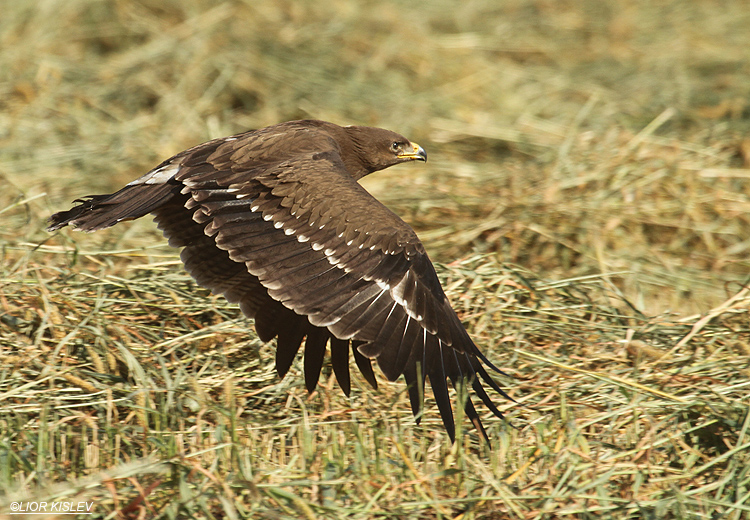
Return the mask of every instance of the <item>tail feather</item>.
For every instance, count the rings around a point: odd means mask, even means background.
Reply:
[[[129,185],[110,195],[95,195],[74,201],[80,204],[66,211],[53,214],[48,220],[49,224],[48,231],[54,231],[68,225],[83,231],[91,232],[110,227],[121,221],[137,219],[159,208],[180,192],[180,185],[176,183],[167,183],[163,184],[145,184]]]

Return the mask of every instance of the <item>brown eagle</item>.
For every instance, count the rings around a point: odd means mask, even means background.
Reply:
[[[181,258],[189,274],[201,285],[237,304],[245,315],[254,319],[258,337],[265,342],[277,337],[276,368],[281,378],[286,374],[304,339],[304,371],[307,390],[312,392],[318,381],[327,343],[335,377],[346,395],[350,392],[349,350],[364,378],[377,389],[371,362],[375,361],[390,382],[402,375],[407,383],[411,407],[418,422],[421,412],[425,378],[429,379],[444,425],[451,439],[455,441],[455,428],[446,379],[456,387],[464,379],[495,416],[503,417],[483,387],[482,382],[508,398],[483,366],[497,370],[475,346],[447,299],[421,242],[409,225],[369,194],[356,180],[371,173],[406,161],[426,161],[426,151],[397,133],[374,127],[336,125],[324,121],[306,120],[288,122],[206,142],[178,154],[113,194],[88,196],[71,209],[50,216],[49,232],[69,225],[90,232],[151,213],[171,246],[182,247]],[[466,398],[464,410],[482,436],[488,438],[470,397]]]

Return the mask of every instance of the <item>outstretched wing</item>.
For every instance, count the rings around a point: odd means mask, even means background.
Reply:
[[[351,178],[332,144],[327,150],[299,153],[281,162],[259,169],[235,158],[246,156],[232,146],[220,147],[208,157],[190,161],[174,176],[190,199],[185,206],[193,212],[193,220],[205,226],[204,232],[234,262],[244,264],[270,297],[317,327],[328,331],[338,340],[358,342],[358,352],[376,361],[389,381],[403,375],[409,387],[413,413],[419,413],[425,377],[429,379],[448,433],[454,437],[454,423],[445,379],[457,384],[462,379],[471,380],[475,392],[495,414],[501,415],[481,385],[483,381],[505,396],[481,363],[487,361],[475,346],[445,296],[432,265],[414,231]],[[466,400],[465,411],[483,435],[484,431],[471,400]]]
[[[189,273],[202,285],[238,304],[245,314],[254,319],[258,335],[264,342],[277,337],[276,370],[283,376],[305,340],[305,382],[310,391],[315,387],[324,357],[326,344],[330,344],[332,366],[342,389],[349,394],[349,350],[367,381],[376,386],[370,360],[375,360],[390,381],[405,376],[413,412],[419,420],[425,379],[429,379],[441,416],[452,440],[456,435],[446,380],[455,386],[465,379],[493,414],[502,417],[483,387],[483,382],[505,397],[484,366],[495,368],[477,349],[450,305],[420,241],[409,226],[369,194],[347,172],[338,143],[330,135],[304,124],[288,124],[282,132],[270,128],[212,141],[180,153],[112,195],[93,196],[68,211],[55,214],[50,218],[50,231],[69,224],[89,232],[152,213],[172,246],[185,248],[180,255]],[[471,398],[464,403],[465,412],[482,435],[487,437]]]

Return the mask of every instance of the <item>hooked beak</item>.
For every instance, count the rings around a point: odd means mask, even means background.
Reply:
[[[407,160],[416,160],[426,162],[427,158],[426,152],[422,147],[415,143],[409,143],[412,145],[413,151],[409,152],[405,152],[397,155],[399,158]]]

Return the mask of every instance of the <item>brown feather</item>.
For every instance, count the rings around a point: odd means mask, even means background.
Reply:
[[[350,395],[349,353],[349,341],[331,337],[330,342],[331,362],[334,372],[339,385],[346,396]]]
[[[311,327],[308,331],[305,341],[304,370],[305,382],[308,392],[312,393],[316,387],[320,374],[324,358],[326,345],[330,336],[326,329]]]

